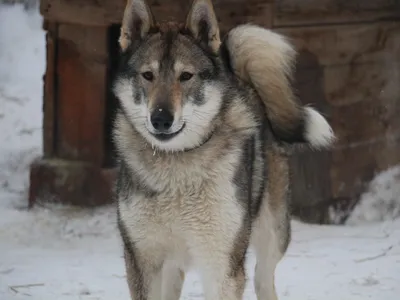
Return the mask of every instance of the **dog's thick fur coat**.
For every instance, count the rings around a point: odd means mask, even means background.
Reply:
[[[221,43],[216,19],[210,0],[194,0],[185,25],[169,23],[158,25],[144,0],[128,0],[121,30],[120,45],[122,50],[121,65],[114,84],[114,91],[122,106],[117,115],[113,134],[120,160],[116,197],[118,202],[118,224],[124,244],[127,277],[132,299],[137,300],[158,299],[179,300],[185,272],[190,267],[196,268],[202,277],[206,300],[241,299],[245,284],[245,260],[248,246],[253,245],[257,258],[254,282],[258,300],[276,300],[274,277],[275,268],[287,249],[290,239],[290,226],[287,201],[289,196],[287,156],[282,143],[306,143],[314,147],[328,146],[333,138],[332,131],[323,117],[312,108],[304,108],[295,101],[290,85],[291,66],[294,58],[294,51],[282,37],[257,26],[245,25],[234,28]]]

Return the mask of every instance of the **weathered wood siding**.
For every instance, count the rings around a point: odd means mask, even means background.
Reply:
[[[306,104],[312,104],[325,114],[333,126],[338,138],[335,148],[331,151],[316,152],[308,150],[297,152],[291,160],[293,193],[292,204],[294,214],[312,222],[332,222],[330,212],[338,210],[342,213],[341,222],[346,216],[346,211],[352,207],[367,184],[376,173],[400,162],[400,0],[213,0],[215,10],[219,19],[222,33],[241,23],[250,22],[271,28],[289,37],[299,51],[296,75],[296,87],[300,100]],[[56,176],[48,176],[49,171],[46,165],[56,174],[71,174],[68,162],[82,164],[80,171],[88,173],[88,165],[92,173],[104,174],[104,168],[112,165],[112,149],[107,131],[112,115],[109,110],[115,106],[115,101],[109,93],[110,76],[115,66],[116,40],[126,0],[41,0],[40,10],[46,20],[47,40],[47,66],[44,84],[44,159],[34,169],[35,178],[32,190],[32,202],[49,184],[62,198],[62,202],[71,202],[85,204],[87,197],[78,188],[72,193],[66,193],[65,185],[70,191],[84,185],[72,175],[65,181]],[[148,0],[158,20],[171,18],[183,20],[191,2],[187,0]],[[99,203],[107,202],[108,193],[99,196],[97,185],[110,176],[94,175],[85,178],[92,203],[96,203],[95,194]],[[62,160],[64,164],[53,164],[54,159]]]
[[[400,1],[380,0],[363,1],[359,0],[307,0],[303,1],[289,0],[276,1],[272,27],[292,40],[299,52],[296,85],[302,103],[312,103],[327,116],[334,129],[338,139],[333,151],[319,153],[311,151],[303,151],[292,158],[293,174],[292,180],[294,189],[292,200],[294,210],[296,214],[310,221],[323,222],[343,221],[347,215],[345,210],[351,209],[368,183],[376,173],[400,162],[400,55]],[[334,216],[342,215],[339,219],[332,218],[332,211]]]

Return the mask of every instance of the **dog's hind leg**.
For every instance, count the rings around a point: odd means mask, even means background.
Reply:
[[[279,159],[271,159],[272,156],[267,154],[269,169],[274,171],[269,176],[267,185],[269,190],[264,197],[258,216],[253,225],[251,243],[255,251],[256,257],[256,265],[255,269],[254,282],[257,298],[259,300],[277,300],[274,278],[276,266],[282,258],[285,253],[291,239],[290,228],[290,221],[287,200],[288,196],[286,164]]]
[[[253,246],[256,254],[256,263],[254,279],[254,284],[258,300],[277,300],[277,294],[276,296],[274,277],[276,267],[284,254],[284,250],[282,248],[280,240],[285,239],[284,234],[280,229],[272,228],[276,225],[270,224],[270,226],[262,228],[254,228],[254,231],[259,231],[257,239],[254,235],[254,238],[258,240],[253,242]]]
[[[277,216],[272,213],[265,214],[260,216],[260,219],[255,222],[253,230],[252,244],[254,248],[256,256],[256,263],[254,279],[255,288],[258,300],[277,300],[274,280],[275,270],[277,265],[282,258],[286,250],[290,237],[290,224],[287,215],[286,217],[284,212],[277,212]],[[268,206],[268,203],[264,203],[263,206]],[[261,208],[261,210],[265,210],[268,208]]]

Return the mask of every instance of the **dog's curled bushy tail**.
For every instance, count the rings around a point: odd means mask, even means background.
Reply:
[[[312,108],[300,105],[296,100],[291,84],[296,53],[294,49],[283,36],[258,26],[246,24],[238,26],[228,32],[220,48],[228,58],[231,69],[238,78],[253,86],[266,108],[266,113],[274,133],[278,139],[290,143],[306,143],[315,148],[322,148],[330,146],[335,138],[330,126],[323,116]]]

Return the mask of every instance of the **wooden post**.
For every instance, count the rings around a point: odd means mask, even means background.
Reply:
[[[44,153],[43,158],[33,163],[30,176],[31,183],[30,187],[29,202],[31,207],[36,201],[51,201],[79,205],[96,205],[111,202],[111,189],[113,174],[112,169],[105,168],[105,139],[104,130],[108,72],[108,28],[103,26],[85,26],[77,24],[61,24],[54,22],[45,22],[45,28],[47,32],[47,64],[44,85],[44,120],[43,135]]]

